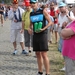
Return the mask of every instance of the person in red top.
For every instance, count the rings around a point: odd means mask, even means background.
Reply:
[[[58,26],[57,28],[58,18],[57,19],[59,12],[58,8],[57,8],[55,3],[53,2],[51,2],[50,5],[50,14],[54,19],[54,28],[56,41],[55,43],[57,43],[57,36]]]

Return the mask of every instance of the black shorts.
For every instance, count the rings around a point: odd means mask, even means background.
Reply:
[[[41,34],[37,34],[39,33],[33,35],[33,51],[48,51],[48,42],[47,37],[47,33]]]

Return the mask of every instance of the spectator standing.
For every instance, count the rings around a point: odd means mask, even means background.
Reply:
[[[37,2],[39,1],[35,0],[30,0],[30,3],[33,10],[30,14],[30,18],[31,22],[29,31],[30,35],[33,31],[33,52],[34,50],[37,58],[38,68],[38,74],[36,75],[43,75],[43,68],[42,70],[43,64],[44,64],[46,72],[46,74],[44,75],[50,75],[50,71],[49,73],[50,68],[48,67],[50,67],[49,64],[49,60],[47,55],[48,47],[47,33],[47,29],[52,23],[50,19],[49,15],[45,9],[43,10],[38,7],[38,3]],[[47,26],[46,24],[46,18],[48,22]],[[32,30],[31,26],[32,27],[33,24],[33,30]]]
[[[11,42],[13,43],[14,49],[13,55],[16,55],[17,53],[17,42],[19,42],[21,46],[22,50],[22,54],[29,54],[27,53],[29,52],[25,51],[24,40],[24,35],[25,34],[21,33],[22,25],[22,15],[24,12],[24,10],[20,7],[18,5],[18,1],[16,0],[17,1],[13,0],[13,3],[12,8],[8,13],[8,17],[11,21]]]
[[[0,16],[1,22],[1,26],[3,26],[3,21],[4,9],[3,4],[0,4]]]
[[[61,36],[63,39],[63,44],[62,53],[64,57],[65,62],[65,66],[66,70],[65,71],[65,75],[75,75],[75,19],[74,21],[67,25],[68,26],[61,31]],[[75,8],[74,7],[74,9],[75,9]]]
[[[65,62],[65,66],[66,70],[65,71],[65,75],[75,75],[75,20],[73,21],[66,26],[66,28],[61,31],[61,36],[63,40],[62,54],[64,57]],[[75,16],[75,4],[73,7],[73,12]]]
[[[50,5],[50,14],[54,19],[54,29],[56,42],[55,41],[56,45],[58,41],[57,40],[57,34],[58,30],[57,26],[58,20],[58,16],[59,12],[57,8],[56,10],[56,6],[54,2],[51,2]]]
[[[66,27],[67,24],[71,22],[71,21],[75,19],[73,13],[74,12],[72,12],[68,11],[67,6],[65,3],[61,2],[59,4],[59,8],[60,12],[58,18],[58,31],[60,38],[58,46],[58,50],[61,52],[62,52],[62,48],[63,40],[60,35],[61,30]],[[61,70],[65,70],[65,66],[64,68],[60,69]],[[70,12],[70,16],[69,13],[69,12]]]
[[[32,41],[32,35],[29,34],[28,30],[30,26],[30,13],[32,10],[30,6],[31,5],[26,5],[26,10],[23,14],[22,19],[22,30],[23,28],[22,32],[24,29],[24,33],[25,43],[25,47],[28,47],[28,52],[31,53]]]

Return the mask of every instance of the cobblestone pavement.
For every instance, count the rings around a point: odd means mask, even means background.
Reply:
[[[32,51],[32,55],[30,56],[26,56],[21,54],[21,49],[19,43],[18,46],[18,54],[15,56],[12,55],[13,49],[12,43],[10,41],[10,21],[8,20],[4,22],[4,27],[1,27],[1,23],[0,26],[0,75],[36,75],[37,71],[37,64],[35,56],[34,58],[35,55]]]

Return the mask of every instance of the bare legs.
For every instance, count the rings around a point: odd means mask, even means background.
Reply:
[[[25,49],[24,44],[24,42],[20,42],[20,44],[23,51]],[[17,46],[16,42],[13,42],[14,50],[18,49],[17,48]]]
[[[38,65],[38,70],[39,72],[43,72],[43,68],[42,70],[43,66],[43,63],[46,71],[46,75],[47,74],[51,73],[49,72],[50,70],[49,60],[47,54],[47,52],[43,52],[45,51],[41,52],[36,52],[37,61]]]
[[[56,42],[57,44],[57,31],[55,31],[55,36]]]

